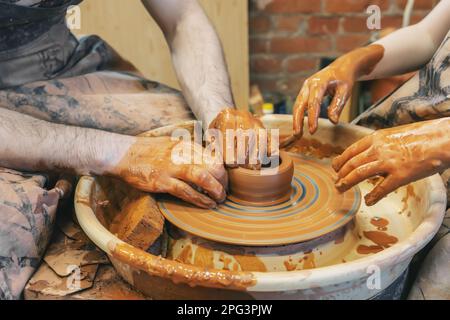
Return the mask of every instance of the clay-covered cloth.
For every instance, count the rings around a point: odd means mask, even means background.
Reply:
[[[372,107],[355,119],[353,123],[375,129],[391,127],[421,121],[446,117],[450,117],[450,31],[430,62],[425,66],[411,79],[389,96]],[[432,243],[433,247],[420,268],[409,297],[411,299],[450,299],[450,210],[449,210],[440,229]],[[450,200],[450,169],[440,174],[447,189],[447,199]]]
[[[39,264],[50,237],[55,215],[59,194],[55,189],[48,191],[44,188],[47,179],[44,175],[34,174],[26,174],[11,170],[0,168],[0,299],[17,299],[20,295],[24,286]]]

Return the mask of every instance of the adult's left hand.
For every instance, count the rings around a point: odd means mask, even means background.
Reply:
[[[337,189],[342,192],[367,179],[379,175],[385,177],[372,191],[365,196],[367,206],[373,205],[390,193],[400,187],[444,170],[450,166],[450,117],[441,119],[421,122],[377,131],[352,145],[339,156],[333,160],[332,166],[338,174]]]

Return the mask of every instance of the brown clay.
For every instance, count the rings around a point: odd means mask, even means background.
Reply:
[[[119,214],[116,215],[110,226],[110,231],[118,236],[122,240],[142,250],[147,250],[162,233],[163,232],[164,218],[160,212],[155,201],[151,195],[136,191],[131,193],[127,202],[122,209]]]
[[[280,166],[274,170],[270,169],[252,170],[244,168],[235,168],[227,170],[230,184],[231,199],[238,199],[241,204],[248,205],[271,205],[285,201],[290,197],[291,191],[291,185],[294,169],[293,161],[286,152],[280,152]]]
[[[152,255],[125,243],[114,245],[111,249],[111,254],[113,258],[134,268],[138,269],[155,276],[172,280],[175,283],[185,283],[192,287],[197,286],[201,286],[217,288],[224,288],[243,291],[256,284],[256,280],[253,274],[249,272],[238,272],[224,271],[212,269],[206,272],[204,267],[191,266]]]
[[[267,272],[267,269],[265,265],[258,257],[250,255],[235,255],[234,257],[239,264],[241,268],[242,272],[243,271]]]
[[[387,229],[388,224],[389,226],[389,221],[386,219],[379,217],[375,217],[370,220],[370,223],[376,227],[380,231],[386,231]]]
[[[406,187],[406,191],[405,195],[401,200],[403,204],[403,206],[400,212],[401,213],[405,212],[408,208],[408,202],[411,197],[417,201],[419,201],[422,199],[415,193],[413,185],[409,185]]]
[[[298,265],[291,260],[293,259],[290,259],[283,262],[283,263],[286,269],[286,271],[292,271],[296,270],[297,266]]]
[[[315,262],[315,258],[314,253],[310,252],[305,255],[303,259],[303,270],[312,269],[313,269],[316,267]]]
[[[380,231],[364,231],[363,233],[365,237],[375,243],[375,244],[384,248],[387,248],[394,244],[398,242],[398,239],[394,236],[392,236],[384,232]]]
[[[377,245],[369,245],[371,246],[363,245],[358,245],[357,250],[358,253],[361,254],[370,254],[377,253],[384,250],[385,249],[381,246]]]
[[[286,146],[285,151],[295,153],[306,155],[321,159],[333,157],[340,154],[345,150],[341,147],[337,146],[320,142],[319,140],[313,139],[302,139],[298,140],[292,141],[292,143],[286,142]],[[285,141],[289,140],[289,137],[280,137],[281,144]]]

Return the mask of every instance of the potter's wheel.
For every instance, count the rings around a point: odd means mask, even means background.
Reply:
[[[353,218],[360,206],[361,198],[360,190],[356,187],[342,194],[337,191],[334,186],[334,176],[329,164],[314,159],[306,158],[294,154],[290,154],[294,163],[294,173],[290,198],[282,203],[266,206],[253,206],[245,205],[236,198],[230,197],[222,204],[215,209],[200,209],[184,202],[170,197],[163,198],[158,203],[161,211],[167,220],[179,228],[192,234],[207,239],[223,243],[252,246],[282,245],[307,241],[327,234],[345,225]]]
[[[75,208],[78,222],[91,240],[108,254],[118,273],[135,288],[154,299],[219,299],[224,300],[248,298],[257,299],[293,299],[297,300],[328,299],[370,299],[389,286],[405,271],[413,256],[432,239],[442,222],[446,206],[446,193],[440,177],[436,175],[416,182],[391,194],[375,206],[366,208],[363,203],[352,221],[345,226],[316,239],[286,246],[257,246],[229,245],[203,239],[199,237],[176,233],[174,239],[169,235],[170,242],[167,246],[168,257],[164,258],[128,246],[120,240],[109,230],[109,218],[121,212],[121,203],[128,201],[127,191],[129,186],[111,178],[85,176],[80,179],[75,194]],[[346,124],[335,126],[325,119],[319,119],[319,128],[313,139],[306,130],[299,146],[295,146],[291,150],[319,157],[330,157],[372,132],[368,129]],[[363,234],[367,232],[379,231],[378,226],[372,224],[372,220],[380,218],[390,221],[384,234],[396,237],[399,241],[379,253],[369,253],[359,254],[358,246],[374,247],[375,243]],[[271,129],[280,129],[280,135],[290,135],[292,126],[292,115],[270,115],[264,117],[264,127]],[[380,266],[382,276],[377,290],[367,287],[367,271],[374,265]],[[373,189],[373,181],[365,181],[359,185],[362,195]],[[192,287],[192,279],[201,279],[202,283],[194,282],[198,286]],[[264,266],[266,271],[260,272]]]

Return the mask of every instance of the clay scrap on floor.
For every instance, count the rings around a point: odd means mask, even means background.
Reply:
[[[86,237],[81,229],[68,214],[61,212],[57,225],[54,236],[41,265],[35,274],[29,281],[24,291],[24,299],[29,300],[60,299],[65,300],[100,299],[107,300],[141,300],[146,299],[143,295],[133,290],[127,283],[123,281],[110,264],[106,255],[101,251]]]

